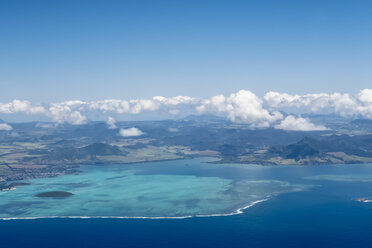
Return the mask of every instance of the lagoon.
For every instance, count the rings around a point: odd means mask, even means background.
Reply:
[[[354,165],[288,166],[269,166],[218,164],[205,163],[213,159],[207,158],[196,159],[109,166],[81,166],[81,174],[51,178],[30,180],[31,185],[17,186],[17,190],[0,193],[1,216],[4,220],[0,222],[2,247],[26,247],[30,242],[36,247],[235,247],[368,247],[372,240],[372,203],[354,201],[358,198],[372,199],[372,164]],[[71,192],[75,195],[63,199],[43,198],[34,197],[35,193],[55,190]],[[85,218],[54,218],[72,216]],[[251,204],[262,199],[266,200],[255,204]],[[92,218],[99,215],[106,218]],[[146,218],[127,218],[141,216]],[[45,238],[40,239],[41,232]],[[239,212],[245,206],[250,206]],[[194,217],[182,218],[190,215]],[[48,216],[52,218],[39,218]]]
[[[265,166],[223,165],[211,164],[209,158],[197,158],[197,159],[144,163],[129,165],[112,165],[98,166],[82,165],[80,174],[70,175],[65,175],[54,178],[48,178],[36,179],[28,181],[29,185],[20,186],[15,190],[0,193],[0,218],[9,219],[62,217],[67,218],[90,218],[176,218],[219,216],[238,214],[244,209],[269,199],[280,194],[306,190],[309,186],[263,176],[251,177],[265,171]],[[53,196],[50,192],[66,192],[70,197],[37,197],[46,195]],[[248,173],[246,178],[227,174],[229,170],[239,175]]]

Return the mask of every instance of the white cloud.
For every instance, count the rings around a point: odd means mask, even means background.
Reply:
[[[363,116],[367,118],[372,119],[372,89],[365,89],[361,91],[360,91],[358,95],[358,99],[364,104],[361,106],[359,106],[359,111],[361,114]]]
[[[241,90],[235,94],[231,94],[228,98],[222,95],[218,95],[204,101],[204,103],[196,108],[199,113],[225,114],[227,118],[233,122],[242,123],[246,123],[253,127],[268,127],[274,122],[278,120],[282,119],[282,114],[276,111],[270,112],[262,106],[262,100],[255,95],[251,92],[246,90]]]
[[[46,111],[44,107],[39,105],[34,105],[32,104],[28,101],[21,101],[16,99],[12,101],[7,103],[0,103],[0,113],[7,114],[23,113],[28,114],[42,114]]]
[[[8,103],[0,103],[0,113],[5,114],[22,114],[33,115],[46,116],[50,118],[57,123],[63,123],[65,122],[73,124],[81,124],[85,123],[86,119],[84,115],[79,111],[73,110],[76,106],[80,106],[84,103],[81,101],[70,101],[59,103],[52,103],[47,106],[43,106],[39,104],[33,104],[28,101],[21,101],[16,99]]]
[[[372,89],[364,89],[359,92],[358,97],[360,101],[365,103],[372,104]]]
[[[130,113],[130,106],[128,101],[124,100],[118,100],[111,99],[107,100],[92,102],[89,104],[88,108],[92,110],[96,110],[104,112],[116,112],[120,114],[126,113]]]
[[[73,109],[72,106],[80,106],[81,104],[82,103],[74,102],[64,102],[60,103],[52,104],[51,105],[48,110],[47,115],[48,116],[55,122],[59,124],[62,123],[69,123],[74,125],[78,125],[86,123],[86,118],[80,111],[76,110]]]
[[[335,113],[339,114],[343,116],[353,116],[361,113],[358,110],[360,103],[358,103],[358,100],[352,97],[348,94],[335,93],[331,94],[322,93],[318,94],[292,95],[285,93],[274,92],[270,91],[271,92],[266,93],[264,97],[265,104],[269,109],[274,109],[297,108],[305,112],[309,112],[327,111],[331,113]]]
[[[133,128],[124,129],[120,129],[119,134],[120,136],[125,137],[134,137],[143,135],[144,133],[140,130],[138,128],[132,127]]]
[[[300,117],[297,118],[291,115],[289,116],[288,116],[280,122],[280,124],[275,125],[274,128],[277,129],[287,130],[294,131],[320,131],[329,130],[324,126],[320,125],[316,125],[310,122],[308,119]]]
[[[167,97],[159,96],[155,96],[149,99],[141,99],[121,100],[111,99],[87,102],[78,100],[61,102],[46,104],[35,104],[28,101],[14,100],[7,103],[0,103],[0,114],[22,114],[46,117],[57,124],[68,123],[77,125],[86,123],[89,116],[109,116],[113,115],[117,116],[122,115],[138,115],[148,113],[158,113],[168,115],[182,115],[195,113],[204,114],[214,114],[225,117],[232,122],[247,124],[250,128],[258,128],[271,127],[283,120],[283,116],[280,111],[290,111],[298,114],[305,113],[334,113],[343,116],[359,118],[359,117],[372,119],[372,89],[365,89],[360,91],[358,95],[354,96],[347,94],[335,93],[329,94],[325,93],[300,95],[276,92],[271,91],[267,93],[261,98],[250,91],[246,90],[241,90],[235,93],[228,95],[217,95],[207,99],[203,99],[186,96]],[[109,126],[114,127],[115,123],[110,120],[114,125],[108,124]]]
[[[110,130],[111,129],[115,129],[118,127],[115,125],[116,121],[113,117],[109,116],[106,123],[107,123],[107,124]]]
[[[13,129],[12,126],[11,126],[8,124],[4,123],[0,123],[0,131],[11,131]]]
[[[183,104],[196,104],[200,102],[200,99],[195,98],[187,96],[179,96],[168,98],[167,98],[160,96],[156,96],[152,98],[154,101],[162,104],[167,105],[175,106]]]

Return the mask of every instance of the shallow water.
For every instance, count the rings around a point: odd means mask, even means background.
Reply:
[[[225,169],[234,169],[246,172],[258,172],[264,168],[255,166],[250,167],[244,166],[218,165],[203,163],[207,159],[193,159],[131,165],[82,166],[82,172],[77,175],[66,175],[55,178],[34,179],[29,181],[31,185],[18,187],[15,191],[0,192],[0,218],[60,217],[181,217],[237,214],[242,209],[268,199],[279,194],[304,190],[309,187],[303,185],[290,183],[286,181],[269,178],[238,178],[224,174]],[[51,191],[64,191],[73,193],[73,196],[62,198],[41,198],[34,195]],[[199,175],[191,171],[200,167]],[[164,172],[164,168],[170,168],[169,173]]]

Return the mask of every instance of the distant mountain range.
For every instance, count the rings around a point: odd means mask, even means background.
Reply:
[[[145,121],[127,122],[116,122],[117,129],[110,129],[105,122],[92,122],[82,125],[43,125],[39,123],[11,123],[13,132],[0,132],[0,180],[12,180],[37,177],[54,176],[65,173],[74,173],[77,167],[84,164],[119,164],[174,159],[188,158],[198,156],[213,156],[219,159],[219,163],[235,163],[273,165],[292,164],[304,165],[317,164],[372,163],[372,120],[350,120],[332,116],[310,116],[314,121],[331,128],[324,131],[288,131],[271,128],[251,130],[247,125],[232,123],[216,116],[189,116],[180,120]],[[141,131],[139,136],[126,137],[120,136],[120,129],[127,129],[134,127]]]

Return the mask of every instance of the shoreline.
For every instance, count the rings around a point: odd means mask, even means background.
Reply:
[[[66,171],[62,169],[57,173],[50,176],[38,175],[38,172],[33,172],[36,173],[32,176],[27,176],[23,177],[19,176],[19,178],[11,180],[6,179],[1,182],[16,182],[20,181],[33,179],[38,178],[51,178],[69,174],[79,174],[83,171],[78,170],[85,166],[96,166],[119,165],[127,165],[142,164],[157,162],[166,162],[184,160],[202,158],[210,158],[214,160],[210,161],[203,161],[203,163],[219,165],[220,164],[242,165],[251,166],[275,166],[280,167],[291,166],[295,167],[302,166],[330,166],[334,165],[338,166],[357,165],[369,164],[371,162],[364,162],[360,161],[353,163],[317,163],[303,164],[297,163],[289,164],[271,163],[267,163],[265,160],[246,163],[241,161],[227,161],[222,158],[218,156],[191,155],[178,158],[164,159],[139,161],[133,162],[125,162],[95,163],[88,163],[66,164],[67,165],[75,167],[73,171],[67,170]],[[50,163],[48,166],[52,166]],[[44,172],[40,172],[41,175]]]
[[[130,165],[143,163],[160,162],[165,162],[183,160],[205,157],[206,156],[193,156],[189,157],[185,157],[168,159],[150,160],[131,162],[123,162],[117,163],[113,162],[107,163],[90,163],[92,164],[85,163],[67,164],[65,165],[73,166],[74,170],[75,171],[70,171],[62,170],[57,173],[50,176],[38,176],[37,173],[39,172],[33,172],[36,174],[31,177],[17,178],[18,179],[8,180],[6,179],[2,181],[0,181],[0,185],[1,187],[1,183],[12,182],[16,182],[20,181],[27,180],[42,178],[50,178],[57,177],[62,175],[75,174],[79,174],[82,172],[81,167],[88,166],[98,166],[119,165]],[[61,164],[59,164],[45,164],[48,166],[57,166]],[[44,172],[40,172],[40,174],[42,173]],[[7,175],[3,176],[6,177]]]

